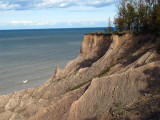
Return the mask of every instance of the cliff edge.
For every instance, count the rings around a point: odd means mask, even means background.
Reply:
[[[47,82],[41,86],[24,90],[7,95],[0,96],[0,118],[3,120],[70,120],[94,120],[127,119],[131,120],[144,119],[154,119],[159,118],[160,108],[160,94],[159,96],[160,88],[160,56],[157,50],[157,45],[155,44],[156,36],[151,34],[143,35],[123,34],[125,35],[106,35],[87,34],[84,37],[79,56],[74,60],[69,62],[63,70],[61,70],[57,67],[55,72]]]

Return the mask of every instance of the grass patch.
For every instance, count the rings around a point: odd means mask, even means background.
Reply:
[[[97,32],[97,31],[93,33],[87,33],[84,35],[98,35],[98,36],[102,35],[106,35],[107,36],[108,35],[109,36],[113,34],[111,33]]]
[[[76,86],[72,88],[69,88],[67,91],[67,92],[75,90],[83,86],[92,81],[93,78],[99,77],[100,78],[101,77],[111,70],[112,67],[116,65],[117,64],[114,64],[112,65],[105,70],[100,73],[91,79]]]
[[[122,109],[119,114],[120,116],[124,116],[126,114],[126,110]]]
[[[92,79],[89,80],[78,85],[74,87],[67,90],[68,92],[71,91],[75,90],[79,88],[92,81]]]
[[[107,36],[113,35],[117,35],[121,36],[129,33],[130,34],[139,35],[140,33],[139,32],[127,31],[117,32],[119,31],[108,32],[110,33],[106,32],[108,33],[101,32],[95,31],[97,32],[89,33],[84,34],[87,35],[100,35],[98,36],[103,35],[109,35]]]
[[[129,33],[133,33],[130,31],[124,31],[120,32],[116,31],[112,33],[112,34],[121,36],[126,34]]]
[[[156,94],[160,94],[160,87],[156,87],[154,90],[155,95]]]
[[[114,64],[110,66],[99,74],[96,76],[99,77],[99,78],[103,76],[110,71],[112,67],[116,65],[117,64]]]
[[[124,108],[123,104],[119,102],[114,104],[116,105],[115,106],[111,108],[110,114],[111,112],[112,116],[118,116],[116,115],[120,116],[124,116],[126,113],[127,112]]]
[[[55,80],[57,81],[57,82],[63,79],[64,78],[59,78]]]
[[[66,77],[61,77],[63,78],[59,78],[51,82],[53,83],[58,82],[65,78]]]
[[[33,99],[37,97],[33,95],[32,95],[30,95]]]

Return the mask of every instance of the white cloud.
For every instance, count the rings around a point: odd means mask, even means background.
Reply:
[[[52,25],[56,25],[56,22],[34,22],[33,25],[40,26],[49,25],[54,26]]]
[[[60,7],[64,7],[68,5],[67,3],[62,3],[61,2]]]
[[[89,6],[100,7],[109,6],[107,5],[113,4],[114,1],[117,1],[115,0],[88,0],[87,3]]]
[[[6,10],[15,9],[16,7],[16,9],[20,7],[18,4],[9,4],[8,2],[6,3],[2,3],[4,2],[0,1],[0,9],[2,10]]]
[[[22,10],[33,9],[50,8],[58,8],[79,6],[83,6],[88,7],[88,6],[97,7],[102,7],[107,6],[113,4],[115,0],[1,0],[0,3],[0,10]]]
[[[88,1],[89,4],[94,4],[94,5],[102,3],[102,1],[98,0],[100,1]]]
[[[10,21],[9,24],[14,25],[24,25],[35,26],[39,26],[50,25],[54,25],[57,23],[55,22],[41,22],[31,21],[27,21],[24,20],[20,21]]]
[[[77,1],[73,0],[66,0],[68,1],[64,0],[43,0],[43,1],[35,5],[40,8],[47,7],[64,7],[69,6],[75,3]]]
[[[95,6],[101,7],[106,6],[112,4],[114,0],[83,0],[85,1],[79,0],[66,0],[68,1],[64,0],[43,0],[42,2],[36,5],[36,6],[41,8],[42,7],[59,7],[74,6],[92,6],[97,7]]]
[[[36,22],[38,21],[24,21],[26,20],[16,21],[17,20],[11,21],[9,23],[10,25],[15,26],[15,25],[17,26],[21,25],[20,26],[22,25],[27,26],[47,26],[45,25],[49,26],[53,26],[59,24],[66,24],[70,26],[72,26],[74,24],[81,24],[85,25],[89,24],[87,25],[92,24],[99,22],[105,22],[105,20],[101,19],[89,19],[91,20],[87,19],[82,19],[80,20],[70,20],[66,21],[64,20],[56,22],[54,21],[43,21],[45,22],[40,21]]]
[[[17,24],[29,25],[33,23],[32,21],[11,21],[10,24],[19,25]]]

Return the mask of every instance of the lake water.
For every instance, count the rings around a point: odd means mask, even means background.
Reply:
[[[63,69],[68,62],[73,59],[77,57],[80,51],[80,47],[85,33],[100,31],[104,31],[104,28],[75,28],[73,29],[50,29],[28,30],[1,30],[0,33],[0,95],[11,93],[17,91],[28,88],[34,87],[42,84],[47,81],[54,72],[56,67],[57,66]],[[23,82],[28,81],[25,83]]]

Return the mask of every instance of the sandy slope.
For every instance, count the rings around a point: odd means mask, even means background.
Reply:
[[[81,51],[78,57],[74,60],[68,63],[64,70],[60,70],[58,66],[55,72],[47,82],[43,85],[38,87],[20,91],[8,95],[0,96],[0,118],[3,120],[65,120],[104,120],[114,118],[119,119],[124,118],[137,119],[141,119],[147,117],[139,112],[139,115],[132,114],[134,109],[128,109],[133,108],[132,106],[138,102],[139,98],[144,98],[144,100],[146,96],[151,96],[155,91],[159,93],[160,81],[159,82],[160,74],[160,57],[156,50],[156,44],[152,43],[155,39],[155,36],[151,35],[140,35],[136,36],[131,34],[126,34],[124,35],[85,35],[81,48]],[[149,115],[149,114],[155,112],[159,109],[158,105],[151,111],[145,113]],[[159,97],[157,93],[155,101],[159,102]]]

